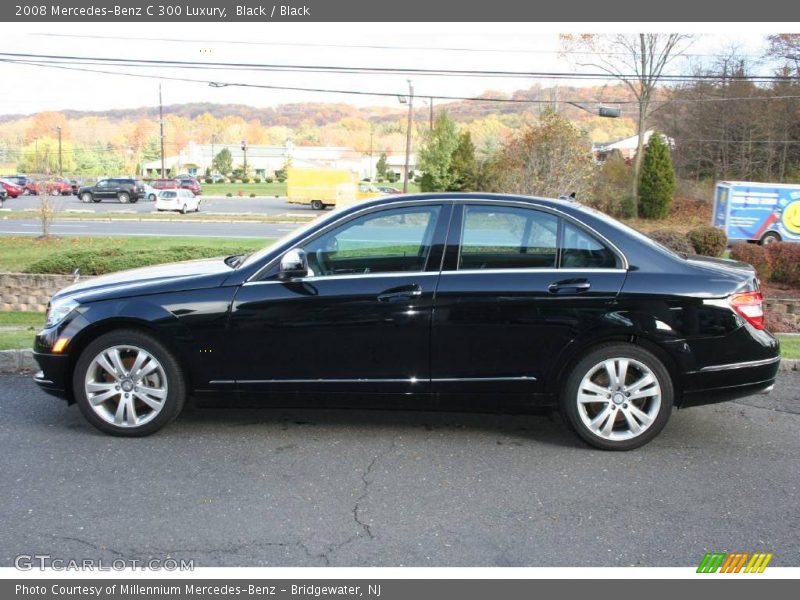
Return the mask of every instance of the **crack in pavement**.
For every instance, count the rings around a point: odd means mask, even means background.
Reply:
[[[735,400],[730,403],[740,406],[744,406],[752,408],[787,414],[800,415],[800,410],[794,411],[773,407],[761,406]]]

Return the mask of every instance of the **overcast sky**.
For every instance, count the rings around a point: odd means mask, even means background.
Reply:
[[[559,56],[558,31],[578,33],[604,26],[481,23],[434,24],[220,23],[180,24],[159,23],[63,24],[7,24],[0,42],[0,52],[98,57],[162,59],[192,61],[383,67],[471,69],[525,71],[570,71],[576,68],[569,58]],[[264,84],[366,90],[402,94],[407,90],[406,75],[311,74],[152,69],[91,66],[85,68],[144,73],[155,78],[100,74],[0,63],[3,90],[0,113],[10,114],[67,109],[96,110],[157,105],[158,76]],[[228,87],[212,88],[206,83],[163,81],[164,104],[192,102],[239,103],[262,107],[293,102],[313,101],[398,106],[397,99]],[[776,26],[743,24],[718,26],[676,26],[700,34],[690,50],[694,54],[714,54],[738,45],[744,53],[761,54],[766,32],[789,30],[786,24]],[[530,79],[413,76],[416,95],[473,96],[490,89],[508,91],[526,88],[538,81]],[[324,47],[319,44],[403,47],[407,48]],[[727,34],[703,34],[715,30],[725,30]],[[443,48],[467,48],[481,51],[447,50]],[[303,45],[269,45],[265,43],[307,44]],[[637,25],[623,25],[633,32]]]

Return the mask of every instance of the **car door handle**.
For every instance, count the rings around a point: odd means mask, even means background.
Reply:
[[[414,283],[413,285],[403,286],[388,289],[378,295],[377,299],[381,302],[389,302],[420,297],[422,294],[422,290],[420,286]]]
[[[591,287],[591,283],[585,279],[580,278],[576,279],[571,279],[559,281],[550,284],[548,287],[549,292],[554,294],[571,292],[574,293],[580,293],[588,291]]]

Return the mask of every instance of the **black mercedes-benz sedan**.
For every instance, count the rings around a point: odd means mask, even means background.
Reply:
[[[241,400],[291,406],[373,406],[405,408],[529,411],[558,408],[578,435],[594,447],[613,450],[635,449],[661,432],[673,409],[711,403],[771,390],[779,365],[779,341],[765,330],[758,279],[750,265],[727,260],[678,255],[608,216],[570,201],[487,194],[432,194],[386,197],[335,210],[257,253],[138,269],[81,281],[57,293],[51,300],[44,329],[36,336],[35,355],[41,369],[34,379],[46,391],[76,403],[87,419],[105,433],[140,437],[154,432],[178,416],[187,397],[232,403]]]

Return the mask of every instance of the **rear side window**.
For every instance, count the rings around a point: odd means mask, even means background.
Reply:
[[[578,268],[617,268],[617,258],[613,252],[589,234],[570,223],[565,221],[563,231],[561,268],[571,269]]]
[[[555,268],[557,259],[558,217],[541,211],[516,207],[466,205],[465,210],[461,249],[458,268],[462,270],[472,269]]]

